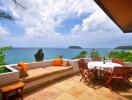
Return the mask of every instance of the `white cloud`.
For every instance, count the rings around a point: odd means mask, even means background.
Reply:
[[[90,12],[94,11],[96,7],[94,3],[91,2],[91,0],[71,0],[16,0],[23,5],[26,9],[22,9],[21,7],[14,5],[15,4],[11,1],[13,0],[3,0],[4,3],[6,7],[10,7],[8,8],[12,11],[13,15],[19,18],[20,18],[19,24],[20,23],[24,25],[26,29],[26,33],[25,34],[32,37],[36,37],[36,35],[41,37],[44,36],[44,38],[47,34],[53,37],[53,36],[57,36],[55,35],[60,33],[55,32],[55,28],[59,26],[64,20],[73,16],[75,17],[79,16],[83,13]]]
[[[83,20],[81,25],[77,25],[71,30],[72,34],[72,35],[76,37],[76,41],[80,42],[81,43],[86,47],[114,47],[120,45],[131,45],[132,43],[131,38],[132,40],[132,34],[124,34],[112,21],[99,7],[97,10],[93,12],[90,16],[84,19]],[[81,42],[82,40],[83,42]]]
[[[124,43],[125,44],[130,44],[131,35],[129,36],[125,34],[123,34],[120,30],[106,15],[94,2],[93,0],[16,0],[23,5],[26,9],[24,9],[20,7],[15,5],[12,1],[13,0],[3,0],[1,1],[5,4],[4,8],[11,10],[14,16],[20,19],[15,22],[20,25],[24,26],[25,30],[24,36],[19,39],[19,37],[15,38],[13,38],[9,37],[8,41],[11,41],[6,44],[10,44],[9,43],[12,45],[17,46],[23,45],[21,46],[43,46],[60,47],[58,46],[64,47],[70,45],[81,45],[85,47],[109,47],[119,45]],[[69,34],[58,33],[55,29],[63,23],[63,21],[69,18],[74,17],[78,17],[85,13],[91,13],[91,15],[86,18],[82,21],[81,25],[77,24],[71,31]],[[18,42],[12,42],[12,40],[13,40]]]
[[[7,39],[6,38],[9,34],[9,33],[6,29],[1,26],[0,27],[0,46],[4,46],[5,44],[5,42],[3,42]],[[8,45],[8,44],[7,43],[7,45]]]
[[[6,36],[10,33],[6,30],[1,26],[0,27],[0,37],[5,36]]]

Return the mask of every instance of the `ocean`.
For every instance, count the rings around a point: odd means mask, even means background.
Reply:
[[[11,50],[5,51],[5,57],[6,55],[5,61],[10,64],[15,64],[20,62],[21,61],[27,62],[31,62],[35,61],[34,55],[37,51],[40,48],[12,48]],[[45,60],[53,59],[57,57],[61,54],[66,59],[71,59],[77,55],[77,53],[78,55],[80,51],[84,50],[88,52],[88,55],[90,55],[90,53],[92,49],[92,48],[77,49],[61,48],[43,48],[44,56],[45,56],[44,59]],[[96,49],[102,57],[103,56],[105,55],[112,50],[114,49],[111,48],[96,48]]]

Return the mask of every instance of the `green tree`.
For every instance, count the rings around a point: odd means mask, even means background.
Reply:
[[[3,60],[5,59],[5,55],[4,55],[3,51],[0,51],[0,65],[5,65],[7,63]]]
[[[9,13],[1,9],[0,10],[0,19],[4,19],[13,20],[13,16],[9,14]],[[26,7],[24,6],[16,0],[12,0],[12,3],[13,1],[15,5],[24,9],[26,9]]]
[[[78,55],[72,58],[72,59],[85,58],[87,54],[87,51],[83,50],[78,54]]]
[[[6,62],[5,61],[5,56],[4,51],[11,49],[13,47],[7,46],[9,47],[1,47],[0,50],[0,65],[6,65],[8,63]]]
[[[13,20],[13,17],[5,11],[4,10],[0,10],[0,19],[4,19]]]
[[[101,58],[97,50],[96,52],[96,49],[92,49],[91,54],[91,58],[94,60],[100,59]]]
[[[84,50],[80,52],[80,56],[81,58],[85,58],[87,54],[88,53]]]
[[[132,52],[124,51],[115,50],[111,51],[108,55],[108,58],[112,59],[113,58],[117,58],[121,59],[125,61],[129,61],[132,62]]]

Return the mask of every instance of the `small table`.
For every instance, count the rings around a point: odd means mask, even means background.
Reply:
[[[23,89],[25,85],[23,82],[20,81],[15,83],[10,84],[0,87],[0,92],[2,92],[3,96],[6,100],[8,100],[9,93],[13,91],[17,91],[18,94],[20,89],[20,95],[22,100],[23,100]]]

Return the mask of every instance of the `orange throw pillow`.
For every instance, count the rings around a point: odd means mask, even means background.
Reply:
[[[53,66],[63,66],[63,60],[61,59],[55,59],[53,62]]]
[[[28,67],[27,64],[23,63],[25,62],[22,62],[18,63],[19,68],[20,66],[26,73],[28,71]]]

